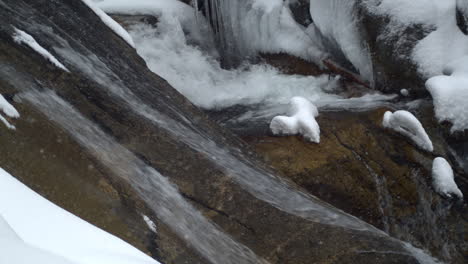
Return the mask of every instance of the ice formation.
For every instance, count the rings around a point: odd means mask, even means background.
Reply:
[[[13,36],[14,41],[19,44],[24,44],[28,46],[45,58],[55,65],[57,67],[67,72],[69,72],[69,70],[60,62],[48,51],[39,44],[37,42],[32,36],[25,32],[16,28],[15,27],[15,32]]]
[[[417,145],[422,149],[428,151],[433,152],[433,144],[422,125],[419,121],[414,115],[407,111],[400,110],[393,113],[388,111],[384,114],[383,123],[382,123],[384,127],[391,129],[409,138]]]
[[[14,118],[18,118],[21,116],[20,115],[16,109],[1,95],[0,96],[0,111],[4,113],[7,117]],[[3,122],[6,127],[10,129],[15,129],[15,126],[11,125],[6,119],[7,118],[3,117],[0,113],[0,121]]]
[[[133,41],[131,37],[125,29],[108,15],[98,7],[94,4],[93,0],[82,0],[101,20],[101,21],[106,25],[118,35],[131,46],[133,47],[135,46]]]
[[[436,191],[443,196],[448,197],[456,197],[463,200],[463,194],[458,187],[454,180],[454,174],[452,168],[448,162],[443,158],[439,157],[434,159],[433,163],[432,172],[433,182],[433,186]]]
[[[231,62],[237,59],[256,55],[260,52],[273,53],[286,53],[294,55],[310,61],[319,63],[327,55],[322,51],[321,47],[314,38],[313,32],[313,28],[306,28],[296,23],[292,15],[287,2],[279,0],[239,0],[235,1],[227,0],[204,0],[205,13],[210,15],[208,17],[212,22],[217,41],[224,58]]]
[[[448,75],[443,75],[432,77],[426,83],[427,90],[432,94],[436,116],[439,122],[448,121],[452,124],[451,132],[462,131],[468,128],[468,56],[465,56],[454,61],[446,66],[443,72]]]
[[[273,118],[270,124],[270,128],[274,135],[294,135],[298,134],[302,135],[305,139],[312,142],[319,143],[320,141],[320,129],[318,124],[315,118],[319,115],[318,110],[316,106],[306,99],[302,97],[292,97],[290,104],[290,116],[277,116]]]
[[[0,255],[0,263],[7,263],[24,264],[29,263],[66,264],[99,264],[108,263],[131,264],[157,264],[158,262],[116,237],[82,220],[48,201],[24,185],[0,167],[0,247],[3,251]]]
[[[373,71],[371,57],[369,49],[363,40],[358,28],[358,17],[355,10],[356,0],[310,0],[310,13],[315,24],[323,36],[336,48],[334,52],[341,51],[348,61],[352,63],[354,67],[358,70],[361,76],[372,85],[373,81]]]

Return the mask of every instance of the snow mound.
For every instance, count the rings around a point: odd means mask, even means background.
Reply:
[[[468,56],[465,56],[450,63],[444,68],[443,72],[451,76],[447,76],[441,75],[430,78],[426,83],[426,87],[433,97],[433,100],[436,116],[439,122],[448,121],[453,125],[451,128],[451,132],[462,131],[468,128]]]
[[[125,29],[98,7],[94,4],[92,0],[82,0],[102,21],[105,24],[118,35],[130,45],[130,46],[135,47],[134,43],[131,37]]]
[[[271,131],[276,135],[292,135],[301,134],[305,139],[316,143],[320,143],[320,129],[318,124],[315,119],[318,115],[318,110],[316,106],[306,99],[302,97],[293,97],[290,102],[291,107],[290,111],[292,115],[290,117],[286,116],[277,116],[272,119],[270,126]]]
[[[48,201],[27,187],[5,171],[0,168],[0,263],[17,264],[43,263],[52,264],[115,264],[158,264],[158,262],[116,237],[82,220]]]
[[[26,243],[18,236],[0,214],[0,247],[2,250],[2,254],[0,254],[0,263],[19,264],[44,263],[51,264],[72,264],[74,263],[64,258],[41,249],[32,246]]]
[[[11,118],[18,118],[21,116],[20,115],[16,109],[1,95],[0,96],[0,111],[4,113],[7,116]],[[0,113],[0,121],[4,123],[5,124],[7,128],[15,130],[15,126],[11,125]]]
[[[462,200],[463,194],[458,187],[454,180],[454,174],[452,169],[450,165],[444,158],[439,157],[434,159],[433,163],[432,172],[433,182],[433,186],[436,191],[443,196],[451,198],[455,196]]]
[[[414,115],[407,111],[400,110],[393,113],[388,110],[384,115],[383,121],[382,125],[386,128],[391,129],[409,138],[421,148],[421,149],[432,152],[433,150],[433,144],[422,125],[419,121]]]
[[[19,44],[25,44],[41,55],[52,63],[57,67],[67,72],[69,72],[69,70],[60,62],[48,51],[40,45],[37,42],[32,36],[25,32],[16,28],[15,27],[15,32],[13,36],[14,41]]]

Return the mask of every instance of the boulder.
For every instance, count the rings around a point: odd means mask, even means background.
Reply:
[[[431,153],[418,149],[411,140],[384,128],[382,124],[383,115],[389,109],[383,108],[361,112],[321,112],[317,120],[320,126],[322,136],[320,144],[312,144],[297,136],[287,137],[273,137],[266,126],[262,129],[244,130],[240,127],[253,127],[249,124],[235,124],[234,130],[248,142],[253,145],[269,164],[276,168],[284,175],[317,197],[386,231],[393,236],[428,250],[448,263],[462,263],[466,262],[468,245],[465,238],[468,233],[466,201],[448,200],[438,195],[432,187],[431,169],[433,158],[440,156],[450,158],[457,172],[456,181],[464,193],[468,193],[468,176],[460,168],[448,149],[443,132],[438,126],[429,103],[425,103],[416,114],[424,125],[434,143],[435,151]]]
[[[111,29],[80,0],[0,0],[0,91],[8,92],[10,101],[21,113],[21,119],[14,121],[17,131],[1,132],[0,165],[51,201],[126,240],[164,263],[295,263],[419,263],[413,249],[364,222],[304,192],[295,184],[278,176],[274,170],[263,163],[243,141],[211,120],[161,78],[149,70],[133,48]],[[29,47],[13,42],[14,27],[27,32],[71,72],[60,70]],[[157,235],[142,220],[145,215],[157,225]]]

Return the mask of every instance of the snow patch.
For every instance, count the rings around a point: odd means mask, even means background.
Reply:
[[[48,51],[37,43],[37,42],[32,36],[25,32],[14,27],[15,31],[15,32],[13,36],[14,41],[19,44],[25,44],[41,55],[52,63],[57,67],[67,72],[69,72],[69,70],[60,62]]]
[[[6,245],[9,250],[4,251],[5,247],[1,246],[0,263],[28,264],[32,263],[65,264],[71,263],[80,264],[104,264],[108,263],[131,264],[155,264],[159,263],[120,239],[82,220],[48,201],[27,187],[5,171],[0,168],[0,245]],[[2,262],[2,258],[8,260]]]
[[[391,129],[409,138],[419,147],[424,150],[432,152],[433,150],[433,144],[419,120],[412,114],[409,111],[400,110],[393,113],[388,110],[384,115],[383,121],[382,125],[386,128]]]
[[[452,168],[448,162],[442,157],[434,158],[432,170],[433,186],[436,191],[443,196],[451,198],[455,196],[462,200],[463,194],[458,187],[454,180],[454,174]]]
[[[316,106],[306,99],[302,97],[293,97],[290,102],[290,112],[291,116],[277,116],[272,119],[270,126],[271,131],[276,135],[292,135],[301,134],[305,139],[316,143],[320,143],[320,129],[318,124],[315,119],[318,115],[318,110]]]
[[[102,21],[105,24],[118,35],[130,45],[130,46],[135,47],[134,43],[131,37],[125,29],[119,24],[109,16],[97,6],[96,6],[92,0],[82,0],[82,2],[86,4]]]
[[[0,96],[0,111],[4,113],[7,116],[11,118],[18,118],[21,116],[20,115],[16,109],[1,95]],[[6,127],[13,130],[16,129],[15,126],[11,125],[6,119],[7,118],[3,117],[0,113],[0,121],[5,124]]]
[[[142,215],[142,217],[145,222],[150,229],[152,231],[156,233],[157,231],[157,227],[155,223],[147,216],[146,215]]]
[[[449,76],[440,75],[430,78],[426,83],[426,87],[432,96],[436,115],[439,122],[448,121],[452,124],[451,132],[462,131],[468,128],[468,56],[465,56],[457,60],[456,60],[449,64],[444,68],[443,72],[451,75]]]

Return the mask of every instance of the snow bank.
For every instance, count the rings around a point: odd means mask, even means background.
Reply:
[[[393,113],[388,111],[384,114],[383,123],[382,123],[385,128],[391,129],[409,138],[421,148],[421,149],[432,152],[433,150],[433,144],[422,125],[419,121],[414,115],[407,111],[400,110]]]
[[[72,264],[74,263],[64,258],[41,249],[37,248],[26,243],[18,236],[0,214],[0,247],[2,252],[0,255],[0,263],[9,264],[29,264],[33,263],[62,264]]]
[[[463,57],[454,61],[446,66],[443,72],[449,76],[437,76],[430,78],[426,83],[427,90],[432,94],[436,116],[439,122],[448,121],[452,124],[451,132],[462,131],[468,128],[468,56]]]
[[[451,198],[455,196],[460,199],[464,198],[462,193],[456,184],[454,180],[454,174],[452,169],[450,165],[444,158],[439,157],[435,159],[434,158],[432,172],[433,182],[433,186],[436,191],[443,196]]]
[[[277,116],[272,119],[270,126],[271,131],[276,135],[294,135],[298,134],[302,135],[305,139],[316,143],[320,143],[320,129],[318,124],[315,119],[318,115],[318,110],[316,106],[306,99],[301,97],[293,97],[290,103],[291,107],[290,112],[291,116]]]
[[[21,116],[20,115],[16,109],[1,95],[0,96],[0,111],[4,113],[7,116],[11,118],[18,118]],[[4,123],[7,128],[15,130],[15,126],[11,125],[0,113],[0,121]]]
[[[413,52],[413,60],[419,65],[419,71],[423,76],[428,78],[443,73],[443,68],[449,63],[465,55],[468,55],[468,37],[463,34],[456,24],[456,0],[449,0],[439,1],[433,0],[433,5],[437,12],[434,16],[434,23],[437,28],[417,44]]]
[[[102,21],[105,24],[131,46],[133,47],[135,46],[133,41],[131,37],[125,29],[98,7],[94,4],[93,0],[82,0]]]
[[[37,42],[32,36],[25,32],[16,28],[15,27],[15,32],[13,36],[14,41],[19,44],[25,44],[41,55],[52,63],[59,68],[67,72],[69,72],[69,70],[60,62],[48,51],[37,43]]]
[[[7,245],[8,250],[1,246],[0,263],[17,264],[43,263],[52,264],[66,264],[70,263],[81,264],[156,264],[159,263],[125,242],[93,226],[53,204],[37,194],[0,168],[0,216],[5,221],[0,220],[0,244]],[[8,261],[2,261],[3,257]]]

